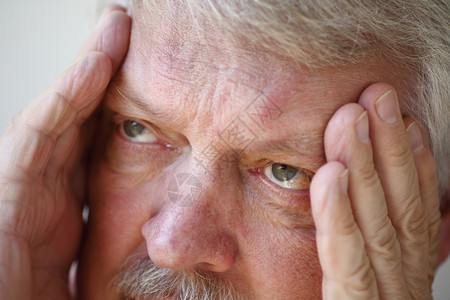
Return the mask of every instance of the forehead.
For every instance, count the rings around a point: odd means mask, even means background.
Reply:
[[[284,140],[297,141],[297,144],[308,144],[309,154],[319,153],[322,147],[322,136],[327,122],[336,109],[345,103],[357,101],[358,96],[365,87],[376,81],[392,81],[383,70],[380,61],[368,55],[362,63],[335,68],[324,68],[312,71],[284,57],[248,45],[244,42],[238,44],[223,38],[218,32],[210,31],[206,35],[200,34],[187,16],[181,13],[175,18],[162,12],[152,14],[141,5],[134,6],[132,34],[128,56],[115,82],[128,98],[138,99],[142,107],[148,110],[149,115],[162,117],[148,120],[158,126],[187,135],[202,132],[210,132],[217,135],[223,132],[232,124],[243,124],[249,129],[247,133],[256,135],[259,140],[275,144]]]

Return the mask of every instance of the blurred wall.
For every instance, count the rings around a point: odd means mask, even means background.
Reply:
[[[96,6],[93,0],[42,0],[38,1],[28,0],[14,1],[0,0],[0,131],[2,131],[11,117],[19,111],[37,94],[48,86],[73,60],[82,44],[95,24]],[[434,286],[434,300],[450,300],[450,258],[444,266],[439,269]]]

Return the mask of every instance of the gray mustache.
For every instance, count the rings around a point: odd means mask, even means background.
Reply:
[[[114,279],[111,284],[113,288],[120,292],[125,298],[142,299],[166,299],[170,297],[182,300],[223,300],[246,299],[243,297],[235,294],[232,286],[223,280],[218,278],[212,274],[202,272],[194,270],[185,270],[183,271],[161,268],[156,265],[148,258],[144,258],[135,261],[126,265],[123,269]]]

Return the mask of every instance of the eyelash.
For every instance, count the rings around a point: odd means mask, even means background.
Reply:
[[[264,181],[265,184],[269,186],[273,189],[280,191],[288,192],[290,198],[291,197],[298,195],[300,193],[308,193],[309,195],[309,189],[310,188],[301,190],[291,189],[285,188],[278,185],[269,179],[264,173],[265,168],[277,163],[280,164],[284,164],[280,162],[270,161],[266,161],[263,166],[255,168],[249,169],[250,174],[254,175],[252,176],[257,176],[261,179],[258,180]],[[295,167],[298,171],[304,173],[309,179],[311,181],[314,174],[314,173],[308,170],[292,165],[289,165]]]
[[[176,150],[170,144],[163,140],[159,131],[159,130],[149,123],[140,119],[127,117],[119,114],[117,114],[112,118],[116,128],[115,133],[120,139],[122,143],[126,143],[126,148],[135,147],[139,147],[139,149],[148,148],[155,150]],[[289,199],[305,196],[305,194],[309,195],[309,189],[299,190],[285,188],[278,185],[269,179],[264,173],[265,168],[276,163],[282,164],[271,160],[265,160],[261,167],[252,168],[248,170],[250,174],[258,177],[258,181],[264,182],[267,187],[279,194],[284,198]],[[157,140],[151,143],[144,143],[134,142],[124,136],[122,127],[125,121],[134,121],[144,126],[148,130],[149,130],[156,136]],[[296,167],[301,173],[307,170]]]
[[[117,114],[113,118],[113,122],[115,126],[115,133],[121,140],[129,145],[134,147],[161,148],[174,150],[171,144],[164,140],[159,130],[151,124],[145,121],[136,118],[132,118]],[[127,139],[124,135],[122,127],[125,121],[134,121],[144,126],[148,130],[149,130],[154,134],[157,139],[155,142],[149,143],[144,143],[134,142],[129,139]]]
[[[269,162],[262,167],[251,169],[249,170],[249,174],[254,178],[249,179],[254,182],[253,183],[257,189],[261,191],[268,191],[268,193],[272,195],[267,197],[271,199],[267,203],[271,208],[273,205],[282,209],[286,209],[299,212],[308,212],[310,209],[310,196],[309,189],[305,190],[296,190],[284,188],[279,186],[268,179],[264,174],[264,168],[270,164]],[[267,196],[266,192],[261,196],[263,197]],[[273,202],[275,200],[278,202]]]

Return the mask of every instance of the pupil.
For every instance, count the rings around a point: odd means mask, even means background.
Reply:
[[[277,180],[282,181],[286,181],[290,180],[295,177],[296,174],[298,170],[295,168],[291,166],[282,164],[274,163],[272,166],[272,173]]]
[[[139,136],[145,129],[145,127],[137,122],[135,121],[127,120],[126,122],[125,120],[123,127],[124,127],[124,131],[126,135],[132,138]]]

